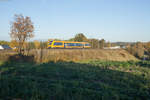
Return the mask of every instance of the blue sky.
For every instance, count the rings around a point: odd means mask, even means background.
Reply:
[[[0,0],[0,40],[10,40],[9,34],[10,30],[10,24],[14,19],[14,14],[22,14],[25,16],[30,16],[33,23],[35,27],[35,37],[31,40],[46,40],[50,38],[68,39],[74,37],[78,33],[83,33],[89,38],[95,38],[99,39],[104,38],[105,40],[114,42],[119,41],[127,41],[131,42],[140,41],[150,41],[150,0]]]

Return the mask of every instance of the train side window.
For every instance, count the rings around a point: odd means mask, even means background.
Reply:
[[[83,44],[79,43],[65,43],[65,46],[83,46]]]
[[[68,43],[67,47],[68,46],[75,46],[75,43]]]
[[[70,46],[70,43],[67,43],[67,46]]]
[[[76,46],[82,46],[84,45],[80,43],[76,43]]]
[[[76,46],[76,44],[74,43],[72,43],[72,46]]]
[[[90,46],[90,44],[85,44],[85,46]]]
[[[71,46],[71,43],[65,43],[65,46]]]
[[[63,43],[61,42],[55,42],[54,45],[63,45]]]

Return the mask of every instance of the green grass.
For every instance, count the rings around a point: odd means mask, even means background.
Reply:
[[[5,100],[19,99],[24,100],[146,100],[150,99],[150,62],[135,62],[131,61],[127,62],[101,61],[90,61],[83,63],[64,62],[52,63],[54,62],[48,63],[39,64],[27,63],[22,63],[12,62],[0,63],[0,99]]]

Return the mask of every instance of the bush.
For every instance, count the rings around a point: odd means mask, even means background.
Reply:
[[[15,62],[34,62],[34,56],[32,55],[30,56],[17,54],[15,55],[9,56],[8,61]]]

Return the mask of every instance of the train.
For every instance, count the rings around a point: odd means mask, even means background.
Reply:
[[[66,41],[61,41],[49,40],[48,43],[47,49],[48,47],[48,49],[53,48],[69,48],[67,49],[72,48],[91,48],[91,47],[90,43],[86,42],[80,42]]]

